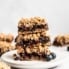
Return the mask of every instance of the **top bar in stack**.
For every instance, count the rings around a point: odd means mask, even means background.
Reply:
[[[33,33],[39,32],[46,31],[48,30],[48,26],[47,21],[46,21],[42,18],[38,17],[34,17],[29,19],[27,18],[24,19],[23,17],[19,22],[18,27],[18,33],[20,34]]]

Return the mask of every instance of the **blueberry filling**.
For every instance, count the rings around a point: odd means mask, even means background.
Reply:
[[[50,38],[46,36],[47,37],[40,37],[39,40],[41,43],[45,43],[51,40],[50,39]]]
[[[60,46],[62,44],[60,43],[55,40],[53,43],[53,45]]]
[[[50,41],[50,38],[48,37],[40,37],[39,40],[25,40],[23,39],[19,42],[17,42],[17,45],[23,45],[21,46],[25,45],[28,46],[26,45],[31,45],[39,43],[46,43]],[[17,40],[16,39],[16,41],[17,41]]]
[[[37,56],[39,56],[38,53],[32,52],[32,55]]]
[[[23,27],[18,27],[18,31],[23,31],[21,32],[26,31],[33,31],[37,29],[47,29],[48,31],[48,25],[46,24],[44,25],[34,25],[33,27],[29,27],[21,26]]]
[[[31,54],[25,52],[25,56],[29,57],[30,58],[31,58]]]
[[[25,55],[24,53],[19,53],[21,57]]]

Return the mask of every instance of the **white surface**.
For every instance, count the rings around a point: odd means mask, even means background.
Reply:
[[[50,27],[50,32],[52,36],[55,35],[59,34],[60,33],[69,33],[69,0],[0,0],[0,32],[4,32],[8,33],[10,32],[16,34],[17,32],[17,24],[18,20],[22,17],[36,16],[40,16],[45,17],[48,19],[49,29]],[[65,62],[64,61],[64,65],[62,65],[57,69],[69,69],[69,60]]]
[[[56,56],[57,56],[56,59],[53,60],[49,62],[35,61],[18,61],[14,60],[12,56],[14,56],[12,55],[16,53],[16,50],[8,52],[3,55],[2,55],[1,59],[9,64],[10,66],[18,68],[30,68],[28,69],[33,68],[31,69],[36,68],[38,68],[36,69],[40,68],[44,69],[42,68],[51,68],[56,66],[60,66],[60,65],[64,63],[62,62],[65,62],[69,57],[67,52],[62,51],[62,52],[57,50],[57,48],[55,48],[51,47],[51,51],[54,52],[55,52]]]

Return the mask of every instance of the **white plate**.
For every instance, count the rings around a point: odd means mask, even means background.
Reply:
[[[9,65],[13,67],[21,69],[19,68],[30,68],[28,69],[33,68],[31,69],[36,68],[50,68],[55,67],[61,64],[67,59],[68,55],[68,53],[66,52],[62,52],[59,50],[53,48],[53,50],[51,47],[51,51],[55,52],[56,56],[56,59],[53,60],[49,62],[44,61],[46,62],[40,61],[17,61],[13,59],[12,55],[17,52],[15,51],[17,50],[11,51],[10,51],[2,55],[1,59],[5,62],[9,64]]]

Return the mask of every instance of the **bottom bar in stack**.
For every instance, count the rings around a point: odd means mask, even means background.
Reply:
[[[18,53],[13,55],[13,56],[15,60],[29,60],[27,61],[32,60],[36,60],[49,61],[56,58],[56,57],[55,53],[51,52],[48,48],[48,46],[43,45],[45,46],[40,45],[36,46],[38,45],[34,46],[30,47],[31,46],[25,47],[23,48],[22,46],[18,46],[17,52]]]

